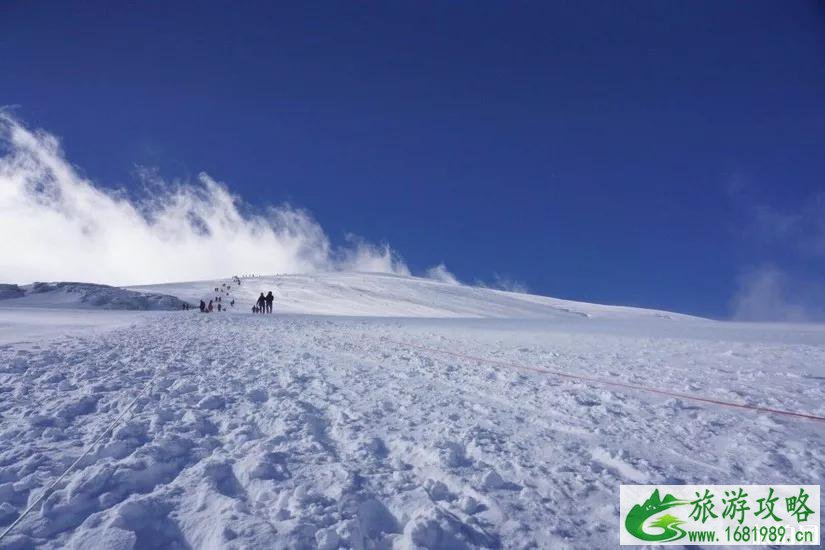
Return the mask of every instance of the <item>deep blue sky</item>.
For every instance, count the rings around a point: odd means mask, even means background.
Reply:
[[[0,105],[17,105],[16,117],[62,137],[67,157],[100,184],[130,186],[135,164],[157,166],[165,177],[187,177],[204,170],[254,204],[289,202],[310,210],[337,242],[348,232],[391,244],[415,271],[443,261],[462,281],[491,280],[497,275],[522,281],[534,292],[589,301],[640,305],[726,317],[742,271],[767,261],[806,281],[823,273],[821,257],[783,253],[784,247],[750,238],[753,213],[764,207],[793,216],[825,188],[825,5],[811,1],[653,1],[643,2],[462,2],[316,3],[217,3],[5,2],[0,5]]]

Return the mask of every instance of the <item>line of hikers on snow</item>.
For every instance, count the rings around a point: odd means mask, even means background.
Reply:
[[[228,311],[229,308],[223,305],[221,301],[221,297],[217,297],[214,301],[211,299],[207,305],[204,300],[200,300],[199,308],[202,313],[211,313],[215,308],[214,302],[218,303],[217,304],[217,312]],[[232,307],[234,307],[234,297],[229,304]]]
[[[252,308],[252,313],[273,313],[273,308],[274,296],[271,290],[266,295],[262,292]],[[200,300],[199,308],[202,313],[211,313],[215,308],[215,303],[217,303],[217,312],[228,311],[228,308],[222,305],[220,296],[215,298],[215,300],[210,300],[208,304],[203,300]],[[235,300],[233,298],[229,303],[231,307],[234,307]]]
[[[228,311],[230,307],[234,307],[235,301],[234,296],[230,301],[228,306],[223,305],[222,300],[223,295],[230,297],[231,285],[227,283],[222,283],[220,287],[215,287],[214,292],[219,295],[215,296],[214,300],[210,300],[207,305],[204,300],[200,300],[199,308],[202,313],[211,313],[215,308],[219,312],[224,311]],[[233,280],[239,287],[241,284],[240,277],[233,276]],[[184,309],[188,309],[185,306]]]
[[[222,295],[230,296],[232,285],[228,283],[224,283],[219,287],[215,287],[214,290],[217,295],[213,300],[209,300],[208,304],[201,298],[199,308],[202,313],[212,313],[216,308],[218,312],[224,311],[228,311],[230,306],[234,308],[235,301],[234,296],[231,300],[228,307],[222,304]],[[252,313],[273,313],[273,308],[274,296],[271,290],[265,295],[262,291],[252,308]],[[233,282],[239,286],[241,285],[241,278],[236,275],[232,277]],[[188,304],[184,303],[183,309],[189,309]]]

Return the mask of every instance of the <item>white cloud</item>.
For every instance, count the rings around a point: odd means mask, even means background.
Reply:
[[[779,206],[759,197],[756,190],[746,185],[741,176],[737,176],[729,190],[740,217],[740,236],[745,248],[755,258],[741,270],[731,305],[734,319],[757,321],[825,321],[825,287],[820,276],[825,258],[825,193],[815,193],[796,203]]]
[[[476,281],[475,285],[484,288],[489,288],[511,292],[522,293],[529,293],[529,287],[524,283],[496,273],[493,274],[493,283],[488,283],[480,280]]]
[[[493,287],[499,289],[519,293],[528,293],[529,289],[525,283],[505,276],[501,276],[495,273]]]
[[[740,178],[730,190],[730,195],[742,218],[742,236],[767,251],[778,250],[785,252],[789,250],[801,257],[825,259],[825,192],[814,193],[793,205],[778,206],[756,196],[755,191],[748,187]]]
[[[269,207],[262,213],[245,214],[247,207],[225,185],[202,173],[193,183],[166,183],[149,171],[143,172],[146,194],[140,200],[128,199],[125,193],[106,190],[80,175],[64,157],[56,138],[46,133],[32,131],[0,112],[0,281],[25,283],[30,281],[73,280],[114,284],[133,284],[226,277],[234,273],[306,272],[341,269],[409,274],[406,264],[386,245],[374,245],[352,236],[345,248],[334,248],[320,225],[308,212],[285,205]]]
[[[771,264],[764,264],[747,270],[740,275],[738,289],[732,301],[734,316],[736,320],[759,321],[813,322],[825,320],[825,286],[816,282],[804,281]]]
[[[337,255],[337,264],[338,268],[350,271],[357,271],[391,273],[403,275],[410,275],[410,271],[402,260],[387,244],[377,245],[367,242],[357,236],[351,234],[347,236],[348,247],[339,251]]]
[[[454,285],[459,285],[460,283],[453,273],[450,272],[444,263],[442,263],[428,269],[425,274],[426,277],[433,280]]]

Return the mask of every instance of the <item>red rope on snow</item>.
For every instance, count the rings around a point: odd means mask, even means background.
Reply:
[[[804,413],[784,410],[767,407],[761,407],[680,393],[622,382],[560,372],[547,369],[532,367],[510,362],[473,356],[456,352],[387,339],[389,342],[415,349],[448,355],[497,365],[517,370],[553,375],[564,378],[587,382],[593,384],[631,389],[672,397],[734,408],[765,412],[825,422],[825,417]]]

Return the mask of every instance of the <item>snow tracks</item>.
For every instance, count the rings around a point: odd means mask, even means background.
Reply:
[[[809,366],[823,363],[822,347],[709,342],[487,329],[480,323],[328,319],[308,317],[209,315],[182,312],[152,317],[134,327],[85,337],[59,339],[40,346],[0,345],[0,528],[9,524],[134,399],[149,379],[154,383],[123,422],[0,544],[2,548],[393,548],[603,547],[615,545],[619,483],[700,481],[819,482],[825,461],[822,427],[775,417],[691,406],[678,400],[634,395],[428,353],[388,342],[389,337],[479,355],[638,380],[651,376],[697,390],[731,392],[757,384],[784,406],[802,408],[823,397],[821,381]],[[776,363],[802,365],[794,379],[759,366],[738,369],[737,382],[724,391],[708,372],[691,374],[696,365],[732,364],[729,354],[756,350]],[[667,363],[675,370],[666,376],[661,366]]]

